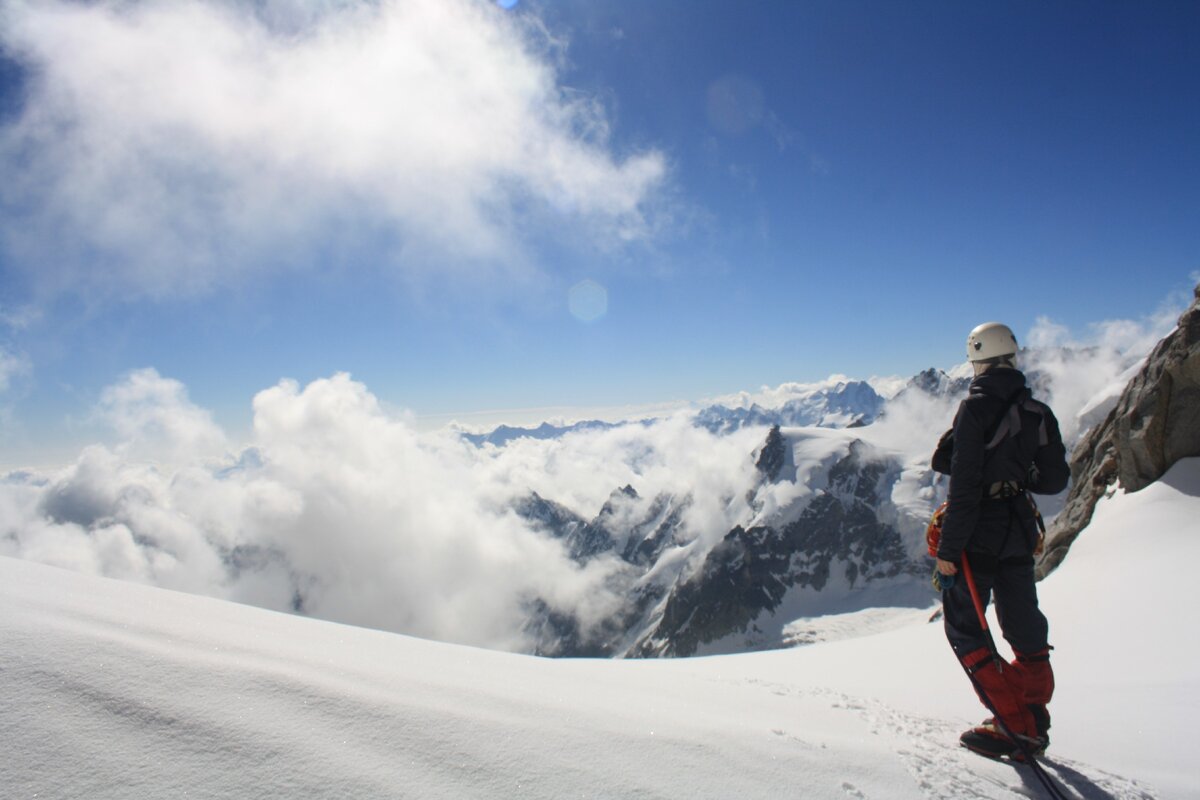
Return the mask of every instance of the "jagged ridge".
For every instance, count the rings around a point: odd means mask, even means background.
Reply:
[[[1090,521],[1097,501],[1117,483],[1128,492],[1137,492],[1159,479],[1178,459],[1200,455],[1200,285],[1196,285],[1193,304],[1181,315],[1177,328],[1154,348],[1140,371],[1133,377],[1104,421],[1085,435],[1072,453],[1072,484],[1064,511],[1057,517],[1048,536],[1047,550],[1039,569],[1042,576],[1054,570],[1064,559],[1072,543]]]

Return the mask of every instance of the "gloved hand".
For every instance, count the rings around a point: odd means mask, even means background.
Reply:
[[[956,575],[946,575],[939,571],[935,566],[932,576],[931,583],[935,591],[940,593],[952,588],[955,582]]]

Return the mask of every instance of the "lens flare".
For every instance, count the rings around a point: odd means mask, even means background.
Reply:
[[[592,280],[588,279],[577,284],[568,291],[568,307],[572,315],[577,319],[583,322],[594,322],[606,315],[608,302],[608,293],[604,286]]]

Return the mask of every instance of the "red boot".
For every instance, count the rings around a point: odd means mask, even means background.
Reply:
[[[1051,699],[1055,688],[1053,671],[1050,664],[1050,646],[1032,654],[1016,653],[1015,665],[1024,673],[1024,700],[1028,707],[1034,720],[1036,734],[1043,743],[1043,748],[1049,744],[1048,733],[1050,725],[1050,716],[1047,706]]]
[[[1040,741],[1026,736],[1019,736],[1020,744],[997,727],[993,719],[989,719],[980,725],[963,733],[960,737],[960,744],[976,753],[995,759],[1007,759],[1020,762],[1026,761],[1026,752],[1037,758],[1045,752]]]
[[[1032,739],[1038,737],[1037,724],[1026,700],[1025,679],[1023,665],[1006,663],[994,657],[989,649],[985,647],[972,652],[963,657],[962,662],[970,674],[982,702],[996,714],[1003,726],[1011,736],[1024,736]]]

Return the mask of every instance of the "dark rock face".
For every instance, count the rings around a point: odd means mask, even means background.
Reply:
[[[794,450],[807,434],[780,430],[791,423],[767,416],[730,417],[725,409],[710,409],[713,425],[770,424],[764,443],[751,455],[753,466],[744,495],[725,499],[738,524],[716,543],[701,541],[686,521],[693,499],[666,494],[642,499],[631,485],[614,491],[597,514],[589,519],[534,493],[513,506],[517,513],[560,541],[572,559],[584,566],[602,559],[613,574],[608,589],[624,601],[597,623],[594,613],[586,624],[572,612],[556,608],[544,598],[529,598],[527,630],[539,654],[559,656],[683,656],[726,648],[784,646],[783,626],[815,607],[854,611],[860,595],[907,603],[925,590],[927,567],[905,539],[899,525],[911,535],[911,509],[897,509],[892,498],[904,468],[898,456],[875,451],[860,440],[844,439],[840,450],[823,451],[819,467],[808,449],[800,474]],[[857,425],[879,418],[871,400],[878,397],[868,385],[844,384],[833,393],[841,406],[822,394],[810,409],[799,402],[788,412],[829,414],[830,409],[868,408],[869,413],[855,420]],[[966,391],[969,380],[931,369],[915,377],[904,391],[949,400]],[[805,480],[806,491],[794,493],[785,484]]]
[[[607,619],[585,626],[573,614],[556,609],[542,598],[532,598],[526,603],[527,622],[523,630],[534,643],[534,655],[559,657],[610,657],[623,654],[622,642],[651,606],[662,599],[667,587],[643,579],[667,549],[684,544],[682,533],[684,514],[693,501],[663,493],[645,502],[631,485],[612,492],[599,513],[590,522],[567,508],[533,493],[514,505],[515,512],[561,542],[572,559],[583,565],[596,558],[619,559],[620,568],[611,577],[611,590],[628,598],[624,606]]]
[[[689,580],[675,587],[665,604],[661,621],[633,646],[630,656],[689,656],[702,645],[746,630],[761,613],[774,611],[792,587],[823,589],[834,575],[835,565],[844,565],[844,579],[851,585],[918,569],[907,558],[899,532],[879,520],[877,509],[898,477],[899,465],[868,459],[860,442],[830,470],[828,486],[806,507],[797,520],[779,528],[771,526],[735,527],[709,552],[700,571]]]
[[[690,497],[679,499],[662,493],[654,499],[640,520],[631,527],[621,556],[623,560],[635,566],[648,568],[653,565],[667,548],[685,543],[677,537],[683,527],[683,515],[693,502]]]
[[[577,561],[584,561],[589,557],[612,547],[611,539],[605,543],[606,531],[591,529],[585,520],[566,507],[542,497],[535,492],[517,503],[514,509],[518,515],[535,524],[556,538],[563,540],[570,557]]]
[[[765,444],[759,454],[756,464],[757,470],[769,481],[776,480],[786,460],[786,445],[778,425],[771,427]]]
[[[1057,517],[1048,537],[1047,551],[1039,570],[1046,575],[1061,563],[1070,546],[1090,520],[1096,504],[1115,482],[1129,492],[1139,491],[1159,479],[1178,459],[1200,455],[1200,284],[1194,290],[1195,300],[1181,317],[1177,328],[1154,348],[1141,371],[1132,379],[1102,424],[1095,427],[1079,442],[1071,457],[1072,485],[1064,511]]]
[[[539,655],[581,657],[641,656],[646,657],[693,655],[702,645],[747,631],[764,612],[774,612],[793,588],[825,589],[830,583],[854,589],[877,579],[921,571],[908,558],[900,533],[890,524],[881,521],[879,512],[900,476],[902,466],[893,458],[872,452],[856,439],[841,456],[833,456],[822,486],[792,520],[735,527],[707,552],[697,552],[698,568],[686,567],[696,543],[684,520],[693,499],[666,494],[642,499],[630,485],[614,491],[595,518],[589,521],[561,505],[533,493],[515,505],[514,511],[563,543],[570,556],[582,565],[600,557],[613,560],[610,589],[628,600],[608,617],[588,625],[540,598],[529,599],[526,629]],[[787,461],[790,444],[776,427],[756,455],[760,488],[776,483]]]
[[[532,654],[545,657],[594,658],[608,658],[613,656],[616,644],[624,634],[624,627],[629,624],[632,612],[616,615],[592,628],[585,629],[573,615],[561,612],[539,598],[531,601],[527,607],[528,621],[524,627],[524,632],[535,644]]]
[[[690,580],[676,587],[665,606],[662,620],[650,635],[643,638],[635,647],[632,654],[641,657],[690,655],[702,644],[745,628],[761,611],[776,608],[789,587],[788,576],[793,544],[788,532],[766,527],[757,527],[746,530],[739,526],[734,528],[708,555],[700,572]]]
[[[647,566],[653,563],[665,548],[676,542],[675,535],[683,524],[683,514],[692,502],[689,497],[678,498],[665,494],[657,496],[637,512],[632,519],[620,519],[619,509],[623,502],[641,500],[636,490],[628,485],[613,492],[596,517],[589,521],[562,505],[543,498],[535,492],[515,504],[515,512],[564,544],[571,558],[582,564],[599,555],[612,553],[632,565]]]
[[[912,378],[901,392],[918,392],[937,397],[950,397],[965,394],[970,383],[970,378],[951,378],[943,371],[932,367],[923,371]]]

